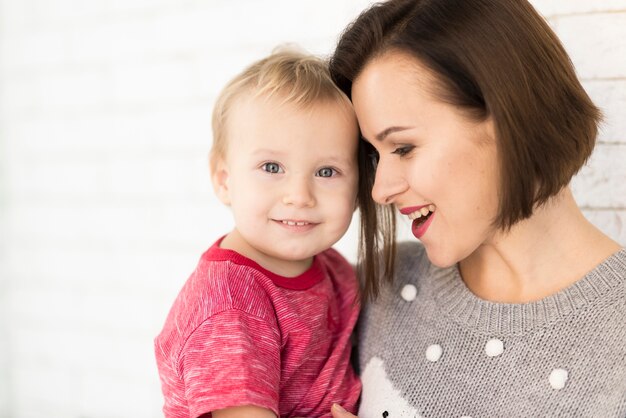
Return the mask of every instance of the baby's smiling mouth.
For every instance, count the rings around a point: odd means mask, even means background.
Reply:
[[[297,221],[285,220],[280,221],[284,224],[291,226],[303,226],[311,224],[310,222],[304,221]]]
[[[309,229],[316,226],[320,223],[307,220],[297,219],[271,219],[280,225],[293,229]]]

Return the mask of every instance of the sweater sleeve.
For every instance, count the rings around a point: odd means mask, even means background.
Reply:
[[[280,334],[275,325],[266,320],[236,309],[230,309],[213,315],[199,326],[188,338],[179,357],[179,371],[185,386],[185,396],[192,416],[199,416],[208,412],[232,406],[251,405],[270,409],[278,416],[280,369]]]

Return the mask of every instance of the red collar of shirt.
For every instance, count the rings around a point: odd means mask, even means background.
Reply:
[[[288,289],[295,290],[305,290],[310,288],[321,281],[324,277],[324,271],[318,256],[314,256],[312,264],[306,271],[297,276],[291,277],[281,276],[266,269],[251,259],[233,250],[220,248],[219,245],[224,237],[221,237],[206,251],[203,257],[209,260],[218,261],[230,261],[237,264],[250,267],[260,272],[272,280],[277,286]]]

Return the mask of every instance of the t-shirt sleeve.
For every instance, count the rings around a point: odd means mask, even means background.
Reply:
[[[280,334],[276,324],[237,309],[229,309],[212,316],[194,331],[185,343],[179,362],[190,412],[195,416],[231,406],[253,405],[270,409],[278,416],[280,369]]]

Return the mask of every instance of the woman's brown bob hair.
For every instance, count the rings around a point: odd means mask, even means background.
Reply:
[[[531,217],[534,208],[545,203],[569,183],[572,177],[585,163],[593,149],[601,115],[580,84],[572,64],[561,43],[545,21],[526,0],[392,0],[376,4],[361,14],[344,32],[330,61],[331,77],[350,98],[352,83],[370,61],[392,51],[411,55],[433,73],[443,87],[440,99],[465,109],[469,117],[479,120],[492,117],[496,132],[501,178],[499,194],[499,212],[493,224],[506,231],[519,221]],[[395,217],[392,208],[378,206],[371,200],[363,199],[360,205],[361,219],[359,269],[361,276],[365,278],[365,297],[377,296],[380,277],[392,278],[394,261]],[[368,143],[360,140],[361,176],[360,193],[370,193],[375,173]]]

